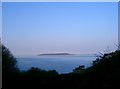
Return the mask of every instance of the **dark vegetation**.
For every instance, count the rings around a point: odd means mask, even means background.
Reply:
[[[27,71],[20,71],[17,67],[17,62],[16,60],[8,49],[4,46],[2,46],[2,59],[3,67],[2,65],[3,71],[3,89],[12,89],[16,88],[16,89],[20,88],[22,89],[26,88],[26,89],[30,88],[35,89],[120,89],[120,51],[118,50],[117,50],[114,52],[100,56],[94,61],[93,62],[92,66],[88,68],[84,68],[84,65],[82,65],[77,68],[73,69],[73,71],[72,73],[64,74],[59,74],[54,70],[47,71],[32,67],[32,68]]]

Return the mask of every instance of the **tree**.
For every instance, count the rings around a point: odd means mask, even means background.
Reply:
[[[72,72],[81,73],[85,70],[85,66],[83,65],[82,65],[78,67],[72,70],[74,71]]]
[[[16,73],[20,70],[17,68],[17,62],[15,57],[14,59],[14,57],[11,52],[10,52],[8,48],[6,48],[3,44],[2,47],[2,65],[3,75],[7,75],[15,73]]]
[[[35,67],[31,67],[27,72],[26,70],[26,74],[29,76],[51,76],[58,75],[58,73],[54,70],[48,70],[50,71],[43,70],[39,68]]]

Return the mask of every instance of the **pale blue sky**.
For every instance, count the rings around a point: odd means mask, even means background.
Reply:
[[[108,45],[111,50],[115,50],[117,42],[118,34],[118,8],[117,3],[112,3],[114,2],[108,3],[91,3],[54,3],[50,2],[52,3],[3,3],[3,41],[6,46],[11,50],[14,55],[35,55],[41,53],[61,52],[65,52],[81,54],[86,53],[95,53],[105,51]]]
[[[119,0],[1,0],[4,2],[119,2]]]

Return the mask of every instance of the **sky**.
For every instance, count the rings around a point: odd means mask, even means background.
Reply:
[[[74,2],[69,3],[69,2],[65,3],[45,2],[35,2],[37,3],[29,2],[20,2],[16,3],[11,2],[7,3],[7,2],[2,4],[2,20],[3,32],[2,37],[4,45],[8,47],[13,54],[17,56],[20,55],[36,55],[42,53],[47,53],[64,52],[78,54],[86,54],[102,52],[107,50],[111,51],[116,49],[116,45],[118,40],[118,4],[115,2],[105,2],[101,3],[93,2],[85,3],[87,2],[80,2],[72,3]]]
[[[3,2],[118,2],[120,0],[0,0]]]
[[[2,38],[2,3],[0,1],[0,38]]]

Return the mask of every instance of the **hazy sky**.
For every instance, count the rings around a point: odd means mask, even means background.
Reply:
[[[97,3],[93,2],[89,3],[52,3],[54,2],[48,3],[27,3],[23,2],[25,3],[3,3],[3,43],[11,50],[14,55],[35,55],[41,53],[61,52],[78,53],[94,53],[101,52],[105,51],[109,46],[110,50],[115,50],[117,42],[118,34],[118,4],[114,2],[108,3]]]

